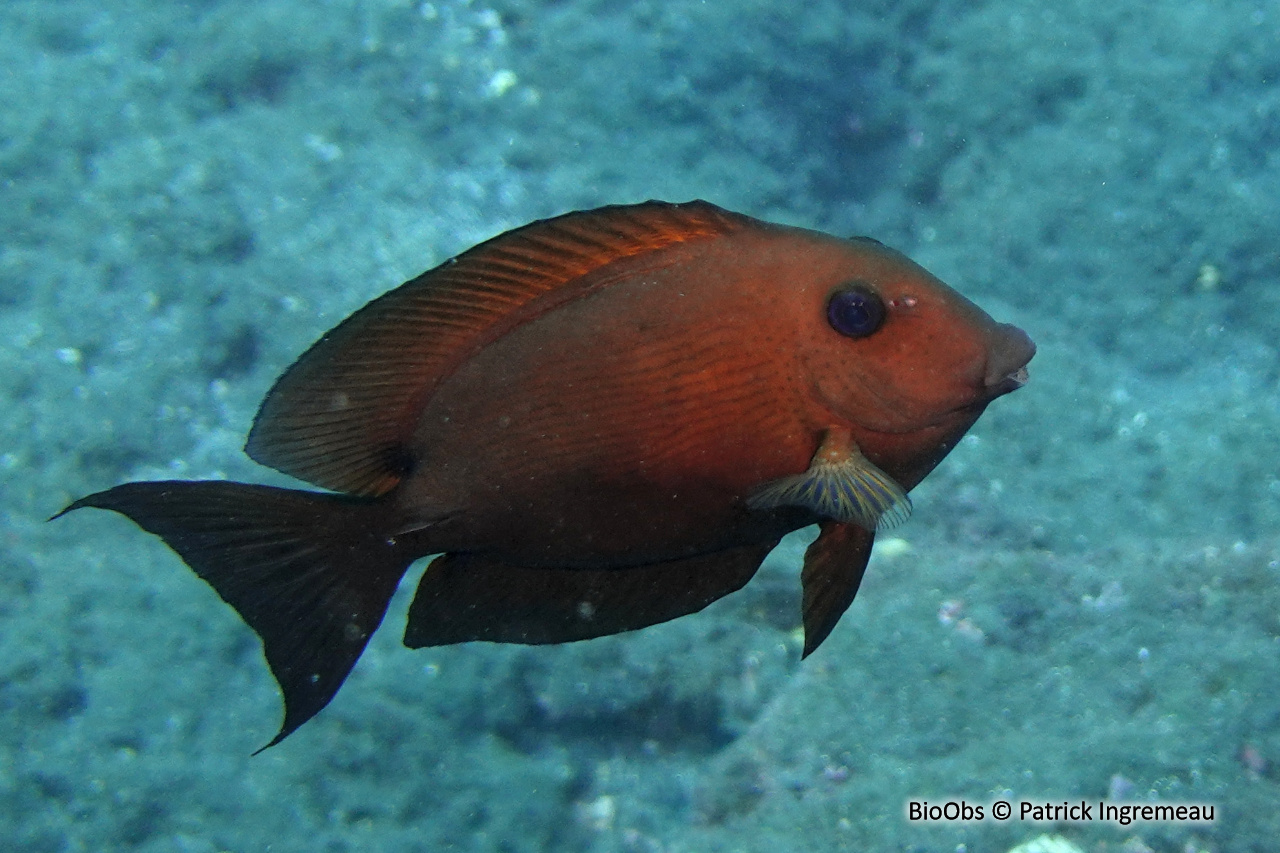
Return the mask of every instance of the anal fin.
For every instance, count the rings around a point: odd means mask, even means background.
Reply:
[[[425,571],[409,611],[404,642],[410,649],[479,640],[504,643],[546,644],[576,641],[643,628],[695,612],[746,584],[775,543],[741,547],[694,557],[644,566],[606,569],[551,569],[514,566],[477,554],[447,554],[435,560]]]

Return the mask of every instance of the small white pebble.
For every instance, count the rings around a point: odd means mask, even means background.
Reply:
[[[495,72],[486,84],[485,91],[487,96],[493,98],[501,97],[518,83],[518,77],[514,72],[508,69],[503,69]]]
[[[907,553],[913,550],[911,545],[907,540],[897,537],[893,537],[876,542],[874,546],[874,550],[877,555],[887,559],[892,559]]]

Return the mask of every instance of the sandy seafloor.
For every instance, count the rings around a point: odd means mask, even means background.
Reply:
[[[7,851],[608,851],[1003,851],[1047,833],[1090,851],[1280,851],[1280,26],[1280,4],[1234,0],[994,2],[532,2],[8,0],[0,6],[0,743],[0,847]],[[254,635],[160,543],[107,512],[43,521],[72,498],[132,478],[176,477],[285,482],[242,456],[242,439],[269,384],[314,338],[374,295],[500,230],[564,210],[651,198],[702,198],[768,219],[875,237],[904,250],[998,316],[1026,327],[1040,345],[1028,387],[999,402],[915,495],[916,514],[874,558],[860,596],[820,652],[799,663],[798,541],[784,544],[747,589],[694,616],[643,632],[557,648],[469,646],[411,652],[398,645],[412,572],[383,629],[332,706],[278,748],[250,757],[277,729],[281,704]],[[1095,800],[1215,803],[1212,825],[995,822],[918,825],[905,820],[906,800]],[[946,601],[962,608],[963,626],[938,620]]]

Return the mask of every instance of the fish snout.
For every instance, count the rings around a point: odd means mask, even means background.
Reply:
[[[991,339],[983,384],[992,397],[1005,394],[1023,386],[1028,380],[1027,365],[1036,353],[1036,345],[1023,330],[1011,324],[998,324]]]

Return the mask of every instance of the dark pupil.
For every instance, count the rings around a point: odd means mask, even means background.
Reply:
[[[865,337],[875,332],[883,322],[885,314],[884,305],[878,296],[868,288],[861,286],[855,286],[837,291],[830,298],[827,311],[829,324],[840,334],[855,338]]]

